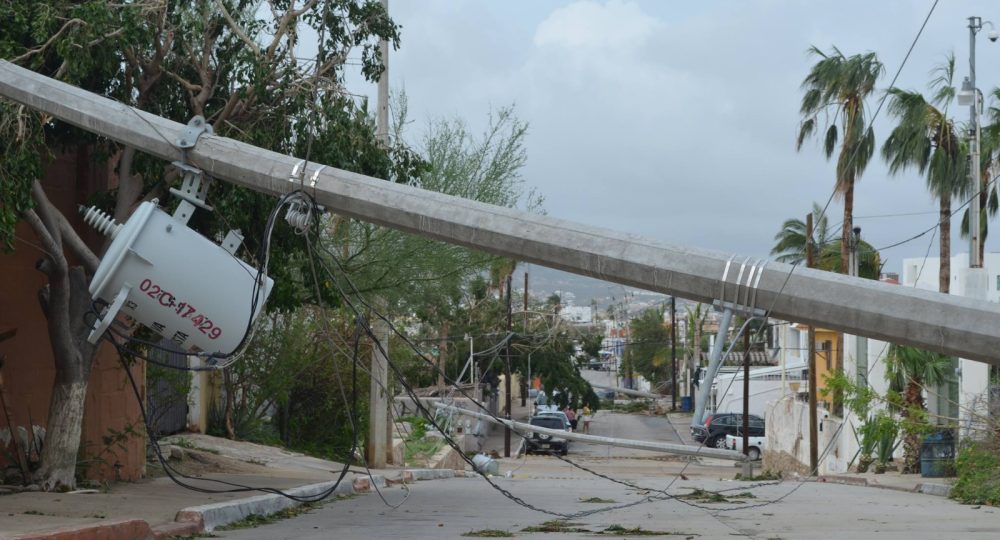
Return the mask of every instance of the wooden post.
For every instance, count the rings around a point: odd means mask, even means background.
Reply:
[[[817,405],[816,348],[816,339],[815,324],[810,324],[808,331],[808,374],[809,408],[809,431],[810,475],[816,475],[818,470],[818,426],[816,409]],[[813,259],[814,255],[813,234],[813,215],[811,211],[806,217],[806,266],[811,269],[814,263]]]

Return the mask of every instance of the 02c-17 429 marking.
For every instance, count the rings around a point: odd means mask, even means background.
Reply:
[[[162,306],[173,310],[183,319],[189,320],[193,326],[213,340],[221,336],[223,330],[215,325],[213,321],[197,311],[193,305],[183,301],[179,302],[175,296],[147,278],[140,283],[139,290]]]

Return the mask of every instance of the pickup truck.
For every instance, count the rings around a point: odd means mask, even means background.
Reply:
[[[755,461],[761,459],[762,451],[766,446],[766,438],[762,436],[751,436],[748,438],[749,450],[748,454],[751,460]],[[743,439],[742,435],[726,435],[725,440],[725,448],[737,451],[742,452],[743,448]]]

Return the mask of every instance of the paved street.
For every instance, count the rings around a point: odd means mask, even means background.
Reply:
[[[571,520],[579,526],[595,533],[616,525],[702,538],[730,538],[735,535],[756,538],[996,538],[1000,520],[994,509],[962,506],[943,498],[888,490],[828,484],[787,482],[777,485],[753,489],[754,499],[740,499],[737,504],[698,503],[698,508],[675,500],[650,502]],[[523,538],[553,538],[542,533],[521,533],[522,529],[548,521],[554,517],[521,507],[491,488],[480,478],[423,482],[410,486],[409,496],[398,510],[386,507],[375,494],[334,502],[296,518],[252,529],[220,533],[225,538],[253,539],[398,538],[454,538],[469,532],[492,528],[512,532]],[[571,469],[553,458],[532,457],[513,479],[496,479],[498,485],[539,508],[564,513],[572,513],[645,500],[647,494]],[[710,489],[733,489],[731,496],[746,491],[742,483],[700,479],[691,481],[678,480],[669,491],[678,494],[689,493],[694,486]],[[649,474],[641,484],[648,486],[667,486],[673,477],[673,467],[663,467],[662,474]],[[384,494],[392,505],[402,502],[406,492],[395,486]],[[774,501],[784,495],[785,499],[765,507],[731,511],[721,509]],[[589,533],[571,532],[555,538],[589,538]],[[615,503],[585,503],[580,500],[596,496]]]
[[[576,530],[557,534],[522,531],[558,517],[521,506],[477,477],[423,482],[410,485],[408,493],[398,485],[383,491],[389,504],[402,504],[396,509],[388,508],[375,493],[327,504],[299,517],[251,529],[216,533],[224,537],[237,539],[406,538],[451,538],[486,529],[506,530],[522,538],[588,538],[615,525],[699,538],[730,538],[737,535],[753,538],[996,538],[1000,527],[1000,517],[993,508],[963,506],[941,497],[872,488],[793,481],[759,487],[731,480],[737,469],[722,461],[704,460],[697,462],[645,452],[573,444],[568,458],[594,471],[641,487],[666,490],[670,495],[683,496],[697,488],[720,491],[723,496],[739,496],[725,503],[681,499],[651,500],[658,492],[632,488],[594,475],[549,455],[502,461],[501,473],[512,472],[511,477],[493,478],[497,485],[537,509],[564,514],[609,510],[571,519]],[[672,427],[665,418],[602,412],[596,416],[592,430],[594,434],[676,442],[685,424]],[[631,536],[614,528],[601,536],[624,538]],[[584,502],[595,497],[606,502]]]

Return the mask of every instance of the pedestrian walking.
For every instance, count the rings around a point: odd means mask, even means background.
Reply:
[[[588,405],[584,405],[582,411],[583,433],[589,433],[591,418],[591,410]]]
[[[570,406],[566,406],[563,413],[565,413],[573,431],[576,431],[578,423],[576,412]]]

